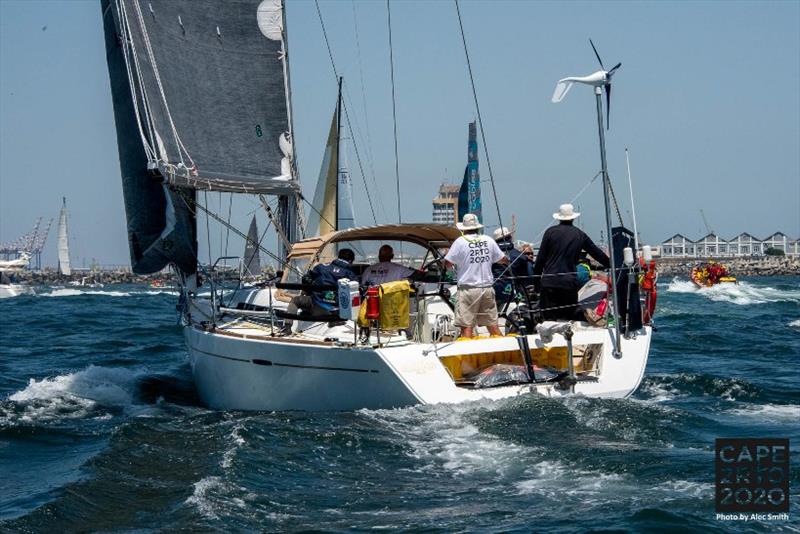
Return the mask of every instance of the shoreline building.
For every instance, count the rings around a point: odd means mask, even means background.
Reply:
[[[744,232],[728,240],[724,239],[713,233],[708,234],[700,239],[695,241],[680,234],[676,234],[661,243],[658,252],[661,258],[717,258],[723,258],[765,256],[768,249],[776,249],[784,252],[786,256],[795,257],[800,256],[800,240],[791,238],[781,232],[776,232],[764,239],[759,239],[748,233]]]
[[[460,185],[453,185],[444,183],[440,185],[438,196],[432,200],[432,220],[434,223],[447,224],[455,224],[458,212],[459,196]]]

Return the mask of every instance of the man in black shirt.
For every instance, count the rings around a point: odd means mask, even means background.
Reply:
[[[608,256],[581,230],[573,226],[573,221],[581,214],[574,211],[572,204],[563,204],[553,216],[560,224],[550,227],[544,234],[534,266],[534,284],[540,295],[540,307],[543,311],[544,318],[550,320],[574,320],[579,288],[575,271],[581,252],[584,251],[604,267],[609,267],[610,263]]]

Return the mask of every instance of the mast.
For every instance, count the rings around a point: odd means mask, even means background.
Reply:
[[[615,334],[614,355],[617,359],[622,355],[620,347],[621,338],[620,334],[619,321],[618,294],[616,285],[617,275],[613,247],[611,215],[609,199],[609,194],[610,184],[607,169],[606,152],[602,111],[602,90],[601,86],[595,86],[596,102],[600,145],[601,163],[601,170],[603,178],[603,192],[606,221],[606,227],[608,234],[609,255],[612,278],[612,283],[610,289],[613,306],[612,311],[614,319],[614,330]]]
[[[280,0],[281,10],[281,32],[282,60],[286,105],[288,119],[289,139],[291,143],[290,168],[292,180],[299,181],[299,176],[293,132],[293,121],[292,98],[288,49],[288,37],[285,0]],[[278,210],[280,222],[287,240],[290,244],[296,242],[299,237],[305,237],[305,223],[302,219],[302,205],[297,193],[278,197]],[[289,247],[282,243],[282,251],[281,258],[285,261],[289,252]]]
[[[338,80],[338,90],[337,109],[336,113],[337,119],[336,148],[335,155],[336,161],[335,165],[336,171],[336,189],[335,198],[336,196],[335,219],[333,222],[335,226],[334,230],[339,230],[340,223],[339,219],[340,215],[340,178],[341,168],[340,164],[341,160],[341,118],[342,96],[342,85],[343,77],[340,76]]]

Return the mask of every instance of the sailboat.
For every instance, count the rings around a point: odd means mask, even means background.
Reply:
[[[72,273],[70,263],[69,243],[67,222],[68,216],[66,206],[66,201],[65,197],[62,197],[62,206],[59,217],[58,236],[58,265],[59,273],[64,276],[70,276]]]
[[[345,154],[342,132],[342,77],[338,82],[338,95],[330,127],[310,214],[308,220],[307,231],[308,235],[323,235],[333,231],[342,230],[356,226],[353,212],[351,184],[347,166],[343,162]]]
[[[211,408],[243,410],[352,410],[504,398],[533,393],[556,397],[575,394],[625,398],[637,388],[644,372],[651,338],[649,328],[633,325],[623,338],[612,328],[600,328],[577,322],[541,324],[534,330],[506,337],[456,341],[452,297],[458,293],[445,276],[443,253],[460,234],[455,227],[430,223],[345,227],[340,198],[340,153],[341,97],[331,126],[321,176],[308,224],[302,225],[300,185],[294,161],[290,85],[285,20],[282,1],[238,1],[222,13],[215,3],[198,0],[152,0],[146,4],[133,0],[102,0],[108,64],[113,97],[133,271],[150,274],[170,263],[177,273],[181,288],[179,307],[195,385],[202,401]],[[201,212],[214,216],[198,200],[197,191],[221,191],[278,196],[277,228],[283,244],[281,281],[223,293],[212,266],[198,265],[196,216]],[[354,268],[361,271],[370,260],[362,253],[388,241],[401,243],[423,274],[412,293],[406,288],[389,303],[370,288],[363,305],[357,281],[342,280],[337,286],[325,287],[303,284],[303,275],[317,264],[332,260],[341,246],[357,251]],[[326,315],[290,314],[285,309],[292,296],[311,289],[335,292],[340,308]],[[501,382],[483,379],[480,372],[505,364],[523,372],[519,377]],[[207,298],[199,294],[200,281],[211,290]],[[284,320],[292,320],[291,333],[281,332]],[[629,324],[626,314],[616,318]]]
[[[17,273],[27,268],[29,264],[31,256],[28,252],[24,251],[19,253],[17,258],[10,260],[0,260],[0,298],[9,298],[24,295],[31,295],[35,293],[30,286],[16,282],[16,275]]]
[[[247,278],[254,278],[260,275],[261,271],[261,265],[258,244],[260,242],[258,232],[257,224],[255,215],[253,215],[249,228],[245,245],[243,269],[242,275]]]

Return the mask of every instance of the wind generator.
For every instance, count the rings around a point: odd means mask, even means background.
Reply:
[[[601,94],[605,89],[607,125],[608,129],[610,121],[611,78],[622,64],[619,63],[607,71],[594,45],[590,38],[590,44],[602,69],[589,75],[581,77],[567,77],[558,81],[551,100],[555,103],[561,102],[574,84],[579,83],[593,86],[596,99],[596,103],[601,161],[601,170],[604,185],[603,189],[610,263],[613,283],[611,284],[612,308],[614,320],[615,342],[614,356],[619,359],[622,355],[621,351],[619,319],[619,307],[616,283],[617,274],[612,244],[612,231],[609,198],[610,183],[607,168],[605,139],[604,132]]]

